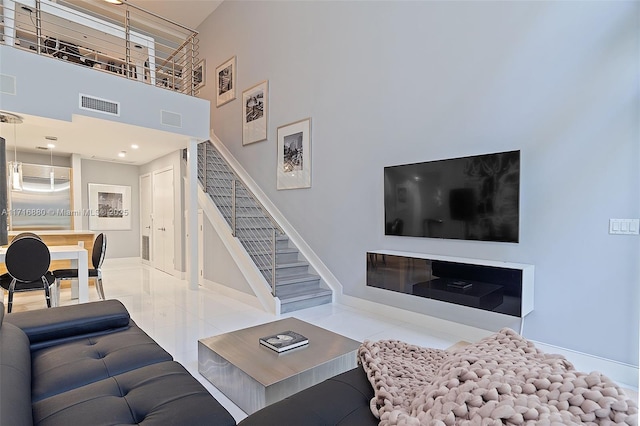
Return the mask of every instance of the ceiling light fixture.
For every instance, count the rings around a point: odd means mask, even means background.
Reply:
[[[55,176],[53,164],[53,148],[56,147],[52,144],[48,144],[48,146],[50,150],[50,159],[51,157],[50,164],[51,167],[50,172],[50,190],[53,192],[55,189]]]
[[[117,0],[104,0],[105,2],[116,5],[120,5],[123,4],[123,1]]]
[[[15,191],[22,191],[23,185],[22,164],[17,161],[17,139],[16,126],[23,123],[23,119],[18,115],[2,111],[0,111],[0,123],[13,124],[14,142],[14,161],[9,163],[11,172],[11,188]]]
[[[139,147],[140,146],[136,144],[132,144],[131,147],[133,149],[138,149]]]
[[[118,154],[118,155],[120,158],[124,158],[126,155],[126,151],[120,151]]]

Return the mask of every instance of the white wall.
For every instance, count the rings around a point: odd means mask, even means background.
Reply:
[[[536,268],[535,311],[526,319],[525,337],[638,366],[639,237],[608,235],[608,219],[640,217],[639,85],[640,2],[274,2],[226,1],[200,27],[201,55],[207,58],[209,74],[203,96],[215,103],[214,67],[237,54],[237,99],[219,108],[212,107],[212,128],[343,285],[345,294],[456,320],[427,301],[365,287],[365,251],[375,249],[390,249],[534,264]],[[520,244],[494,243],[384,236],[383,199],[383,166],[510,150],[522,152]],[[312,188],[302,190],[276,191],[276,127],[312,116]],[[241,146],[241,91],[265,79],[269,79],[269,141]]]
[[[73,114],[88,116],[144,127],[161,130],[206,140],[209,134],[208,122],[209,102],[120,77],[107,72],[102,72],[70,63],[0,45],[0,74],[16,77],[16,95],[1,93],[1,109],[18,113],[70,121]],[[79,92],[88,95],[120,103],[121,115],[117,118],[79,108]],[[161,124],[161,114],[162,110],[182,114],[182,128]]]

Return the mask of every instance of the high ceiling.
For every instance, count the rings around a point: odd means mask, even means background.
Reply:
[[[84,158],[140,165],[186,146],[188,138],[184,136],[162,131],[146,129],[129,125],[91,118],[84,116],[74,116],[72,122],[67,122],[20,114],[25,122],[15,126],[16,139],[13,125],[4,123],[0,127],[0,135],[6,139],[8,149],[13,150],[15,139],[18,150],[44,153],[48,155],[50,151],[42,150],[49,143],[55,144],[54,155],[69,155],[73,153],[79,154]],[[209,16],[222,1],[214,0],[174,0],[170,1],[138,0],[124,0],[130,3],[185,26],[195,29]],[[100,0],[71,0],[77,2],[100,2]],[[122,151],[126,151],[126,157],[117,156]],[[58,139],[54,141],[47,140],[52,136]],[[137,149],[131,148],[133,144],[138,145]]]
[[[165,18],[183,25],[192,29],[196,29],[222,2],[222,0],[164,0],[160,1],[152,0],[126,0],[127,2],[147,10]]]

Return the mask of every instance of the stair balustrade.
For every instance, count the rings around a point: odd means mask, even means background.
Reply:
[[[272,295],[276,296],[276,256],[279,237],[286,235],[277,223],[240,179],[217,151],[213,145],[208,142],[204,142],[198,145],[198,178],[203,188],[216,205],[229,225],[233,236],[237,237],[272,288]]]
[[[260,271],[271,288],[272,295],[280,299],[282,313],[332,302],[332,291],[321,286],[321,278],[310,269],[310,265],[299,252],[273,217],[246,185],[211,142],[207,141],[198,145],[198,178],[202,186],[227,222],[233,236],[237,238]]]

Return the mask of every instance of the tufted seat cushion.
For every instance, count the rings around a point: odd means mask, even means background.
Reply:
[[[129,329],[117,333],[95,336],[33,351],[31,355],[33,384],[32,389],[32,398],[33,402],[91,383],[144,366],[159,362],[172,360],[172,356],[154,342],[147,334],[138,327],[132,324]]]
[[[108,378],[33,403],[34,424],[42,426],[75,425],[82,418],[82,424],[95,426],[102,425],[187,425],[191,426],[204,425],[234,425],[235,421],[225,409],[213,400],[205,388],[197,381],[177,362],[161,362]]]

